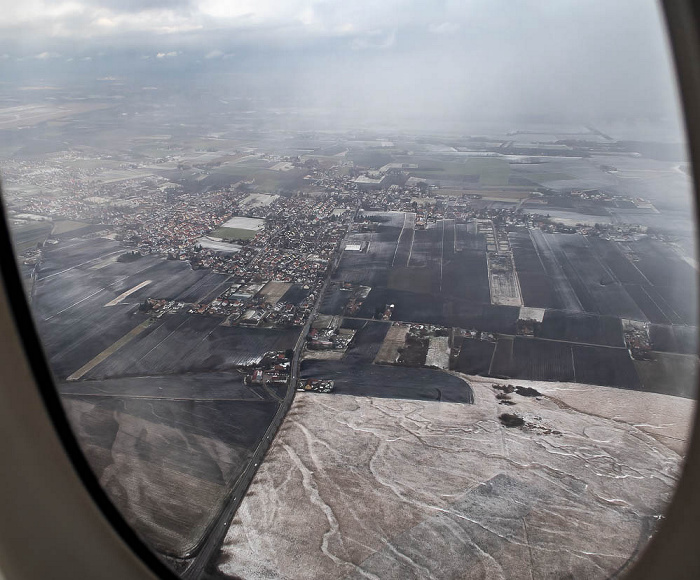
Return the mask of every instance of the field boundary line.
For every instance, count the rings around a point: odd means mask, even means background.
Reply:
[[[406,266],[406,267],[410,267],[410,260],[411,258],[413,245],[415,240],[415,233],[416,231],[414,226],[411,244],[407,261]]]
[[[392,267],[394,266],[396,257],[403,234],[406,226],[407,218],[407,212],[404,212],[404,220],[402,228],[397,240],[397,242],[394,255],[392,261]]]

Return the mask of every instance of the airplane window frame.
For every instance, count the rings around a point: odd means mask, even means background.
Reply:
[[[58,437],[75,471],[94,502],[116,532],[138,558],[160,578],[167,580],[181,580],[181,577],[162,561],[145,543],[132,528],[113,503],[100,483],[83,452],[63,406],[51,371],[27,300],[16,260],[0,182],[0,197],[2,201],[0,221],[0,275],[15,324],[15,329],[20,339],[21,345],[47,413]]]
[[[19,343],[46,411],[64,451],[83,485],[101,513],[135,556],[159,578],[176,580],[181,577],[157,556],[136,533],[113,504],[89,465],[66,415],[33,320],[16,261],[8,225],[3,207],[0,219],[0,272],[1,282],[12,316]],[[665,571],[668,577],[681,578],[700,577],[700,552],[691,550],[693,538],[692,532],[700,533],[700,499],[695,491],[700,488],[700,404],[696,409],[684,468],[666,512],[666,517],[626,577],[631,580],[664,577],[659,575]],[[700,168],[700,59],[700,8],[690,0],[661,0],[661,7],[671,43],[687,135],[691,166]],[[700,224],[698,202],[700,198],[700,186],[695,178],[693,182],[695,224]],[[690,530],[678,524],[684,517],[691,526]],[[676,570],[669,569],[672,554],[679,559],[672,563]],[[677,543],[686,533],[685,544]],[[0,384],[0,390],[7,387]],[[11,341],[14,337],[4,337]]]

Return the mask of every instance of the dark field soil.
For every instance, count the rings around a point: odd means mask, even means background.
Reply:
[[[282,329],[273,329],[230,327],[220,326],[221,318],[198,316],[186,314],[165,315],[158,323],[138,336],[88,373],[85,378],[99,379],[124,376],[165,375],[189,372],[203,372],[220,371],[257,363],[267,351],[283,351],[295,345],[300,328]]]
[[[591,315],[580,313],[572,313],[552,310],[546,312],[542,323],[537,327],[536,332],[537,337],[564,341],[614,346],[624,346],[624,341],[620,319],[615,317]]]
[[[64,397],[64,404],[86,456],[109,496],[127,520],[149,545],[172,554],[184,554],[195,546],[218,511],[231,485],[242,471],[276,411],[277,403],[258,401],[230,401],[162,400],[145,397],[134,398],[114,396],[73,395]]]
[[[514,232],[509,234],[509,238],[520,284],[523,301],[526,306],[544,308],[560,308],[562,305],[553,287],[553,283],[546,272],[528,233]]]
[[[301,329],[277,330],[221,327],[222,318],[191,315],[183,311],[162,316],[78,380],[62,383],[59,388],[72,425],[90,463],[113,502],[150,546],[170,554],[184,556],[204,535],[238,476],[244,471],[277,410],[287,388],[272,391],[259,386],[245,386],[242,374],[233,368],[260,359],[266,351],[292,348]],[[132,262],[117,262],[125,250],[112,240],[66,239],[46,250],[35,287],[34,314],[54,374],[60,379],[67,377],[148,319],[138,308],[146,297],[199,301],[222,292],[226,277],[203,270],[194,271],[185,263],[149,255]],[[151,281],[116,305],[106,306],[118,296],[146,281]]]
[[[391,323],[378,321],[367,321],[356,333],[344,357],[344,361],[349,364],[372,363],[376,356],[389,329]]]
[[[335,381],[334,393],[361,396],[367,396],[440,401],[460,403],[472,403],[473,394],[468,384],[457,377],[435,369],[411,368],[383,365],[361,364],[350,365],[342,361],[305,360],[301,366],[301,377],[306,378],[331,379]]]
[[[472,339],[464,339],[462,343],[460,352],[454,369],[465,374],[480,375],[488,375],[489,369],[496,344],[497,343]]]
[[[574,370],[572,361],[570,344],[519,337],[512,339],[499,339],[491,370],[491,375],[533,380],[574,381]]]
[[[695,356],[666,353],[654,353],[654,361],[635,361],[634,363],[642,384],[641,390],[661,393],[695,399],[698,395],[698,358]]]
[[[407,336],[405,346],[399,350],[398,364],[402,366],[413,367],[420,367],[425,364],[430,341],[426,338],[422,338]]]
[[[616,349],[576,345],[572,348],[577,382],[588,384],[612,386],[631,389],[639,389],[641,384],[633,362],[626,349]]]

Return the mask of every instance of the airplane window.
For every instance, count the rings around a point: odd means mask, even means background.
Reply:
[[[62,405],[81,449],[105,495],[146,546],[172,570],[186,579],[429,578],[611,578],[630,569],[664,516],[682,465],[694,411],[698,368],[696,226],[693,220],[692,179],[672,65],[660,9],[653,0],[441,3],[398,2],[219,2],[82,0],[53,3],[36,0],[3,6],[0,40],[0,161],[5,209],[25,290]]]

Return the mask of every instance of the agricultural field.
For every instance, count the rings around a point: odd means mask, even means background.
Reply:
[[[690,326],[674,326],[651,324],[649,329],[650,333],[651,346],[654,351],[694,355],[698,353],[698,328]]]
[[[345,361],[304,360],[301,365],[301,377],[331,380],[335,381],[334,394],[344,394],[356,396],[422,400],[458,403],[473,403],[473,394],[469,385],[465,380],[440,370],[423,368],[412,368],[364,363],[349,363]]]
[[[293,347],[299,334],[299,328],[284,329],[245,328],[221,326],[222,319],[215,317],[195,316],[187,314],[166,315],[85,375],[85,379],[104,379],[114,377],[143,376],[155,376],[193,372],[220,372],[258,363],[266,352],[286,350]]]
[[[220,227],[210,233],[209,235],[215,238],[234,240],[249,240],[255,238],[258,232],[256,230],[252,230],[239,228]]]
[[[452,367],[466,373],[536,380],[559,380],[636,389],[644,388],[624,341],[621,318],[643,321],[651,319],[668,323],[669,316],[647,317],[651,307],[640,299],[640,293],[671,314],[670,304],[683,299],[661,284],[688,266],[674,255],[664,271],[645,274],[642,269],[651,265],[630,260],[635,246],[649,254],[659,249],[653,244],[637,246],[574,234],[548,234],[538,230],[508,233],[516,269],[508,280],[502,280],[508,264],[495,265],[489,280],[485,238],[473,223],[459,224],[449,218],[428,224],[426,229],[415,230],[414,214],[373,214],[383,220],[376,232],[352,235],[354,243],[368,243],[368,252],[345,252],[334,278],[339,282],[353,281],[370,287],[354,317],[371,319],[391,305],[393,321],[432,324],[499,333],[497,343],[463,338],[458,357],[450,362]],[[651,325],[652,349],[695,353],[694,327]],[[331,287],[320,310],[327,314],[342,315],[353,292]],[[517,336],[521,302],[525,308],[537,308],[538,318],[533,327],[534,337]],[[380,357],[376,344],[371,359],[397,358],[398,351],[387,346]],[[656,374],[670,372],[668,365],[653,363]],[[668,389],[661,380],[652,390]],[[509,304],[491,304],[495,290],[496,300]],[[659,290],[649,279],[655,277]],[[668,303],[660,294],[668,294]]]
[[[251,193],[240,202],[240,207],[246,210],[248,210],[256,207],[271,206],[280,196],[260,193]]]
[[[579,312],[584,310],[576,293],[570,282],[566,273],[559,262],[552,248],[548,242],[548,238],[538,229],[530,230],[530,235],[539,258],[551,284],[559,305],[562,309],[575,312]],[[534,304],[529,304],[525,302],[525,306],[537,306]]]
[[[453,365],[455,369],[465,373],[504,378],[543,381],[560,381],[648,391],[667,394],[675,394],[692,392],[689,386],[696,372],[697,357],[687,357],[684,363],[690,379],[684,379],[684,388],[670,386],[675,372],[661,353],[655,353],[656,361],[632,361],[626,348],[596,346],[516,336],[500,336],[496,344],[486,341],[465,338],[461,343],[460,353]],[[681,357],[684,355],[667,355]]]
[[[498,340],[490,371],[490,375],[498,377],[519,378],[533,380],[548,380],[570,382],[575,380],[574,368],[570,345],[564,343],[519,337],[503,337]]]
[[[16,253],[21,254],[31,249],[36,249],[38,244],[43,243],[49,236],[53,227],[51,222],[47,221],[37,221],[13,226],[11,232],[12,240],[14,244]]]
[[[432,336],[429,340],[429,346],[426,357],[425,366],[432,368],[448,369],[450,365],[450,351],[449,338],[445,336]]]
[[[392,320],[409,322],[434,324],[442,326],[458,326],[464,328],[477,328],[481,330],[515,335],[519,308],[514,306],[493,306],[487,303],[477,303],[464,299],[433,297],[429,295],[403,291],[398,291],[378,288],[372,290],[364,301],[358,316],[372,319],[378,308],[382,308],[387,304],[394,304]]]
[[[490,303],[489,284],[483,235],[474,233],[464,224],[455,224],[453,220],[443,220],[423,230],[414,230],[414,214],[390,213],[377,215],[384,220],[376,232],[351,234],[347,241],[352,244],[368,244],[367,250],[360,252],[344,252],[333,280],[340,282],[351,282],[373,288],[368,301],[375,309],[394,302],[394,296],[400,301],[403,293],[413,294],[435,312],[441,301],[467,301],[485,305]],[[339,290],[333,290],[320,311],[330,314],[342,314],[343,301],[349,299]],[[362,316],[368,317],[364,307]]]
[[[389,271],[396,258],[398,242],[407,219],[403,212],[393,212],[383,213],[365,212],[364,216],[379,220],[379,226],[376,232],[354,233],[347,237],[346,245],[359,245],[366,244],[366,249],[362,251],[343,251],[340,264],[333,277],[335,281],[354,283],[372,287],[378,285],[385,286]]]
[[[350,365],[361,364],[371,364],[377,356],[387,333],[391,327],[391,323],[380,321],[366,321],[362,327],[358,329],[351,342],[347,350],[343,360]]]
[[[491,303],[495,305],[522,306],[523,304],[518,277],[511,256],[501,256],[489,254],[488,260],[489,282],[491,298]]]
[[[69,233],[75,233],[85,228],[90,227],[91,224],[84,222],[69,220],[58,220],[53,222],[53,228],[51,232],[52,236],[57,236]]]
[[[331,284],[324,294],[322,298],[319,310],[321,314],[331,315],[335,316],[343,314],[352,295],[350,291],[344,290],[337,284]]]
[[[285,390],[246,385],[239,367],[259,362],[266,352],[292,349],[301,329],[264,329],[221,326],[222,317],[195,315],[183,310],[153,319],[139,307],[147,297],[192,302],[211,300],[227,288],[227,276],[192,268],[186,263],[152,255],[128,262],[116,261],[125,249],[111,239],[72,239],[47,246],[37,271],[33,297],[33,311],[63,402],[89,461],[122,514],[153,547],[184,556],[202,540],[236,480],[243,473],[277,411]],[[302,300],[309,291],[285,283],[268,289],[273,295]]]
[[[488,376],[496,346],[496,342],[485,341],[467,338],[460,339],[459,350],[459,355],[454,365],[454,370],[469,375],[481,375]]]
[[[636,242],[627,244],[636,259],[635,265],[653,287],[650,296],[658,305],[661,310],[668,314],[670,322],[678,324],[693,324],[697,317],[697,304],[694,298],[697,290],[697,272],[677,254],[672,250],[658,241],[646,238]]]
[[[470,184],[462,185],[445,184],[440,183],[439,196],[456,197],[460,197],[464,195],[480,195],[482,199],[473,201],[475,206],[482,203],[486,206],[496,207],[488,202],[500,202],[506,204],[516,204],[530,197],[533,187],[513,185],[487,186],[478,186]],[[419,203],[420,198],[416,198]]]
[[[184,556],[205,536],[208,527],[215,519],[231,488],[262,438],[278,407],[276,400],[244,388],[234,375],[214,376],[208,374],[188,377],[186,384],[175,378],[160,381],[136,379],[117,385],[110,383],[71,383],[60,387],[65,408],[86,457],[115,505],[134,528],[154,548]],[[220,393],[210,400],[217,385]],[[79,384],[84,388],[74,393],[74,387]]]
[[[158,172],[172,181],[183,183],[187,188],[200,189],[204,187],[225,187],[233,185],[239,182],[253,180],[253,186],[262,193],[285,194],[301,189],[307,185],[303,178],[306,174],[306,170],[294,168],[288,171],[276,171],[268,168],[271,164],[266,161],[245,159],[247,160],[223,164],[219,166],[208,167],[206,175],[199,170],[186,169],[184,170],[178,169]]]
[[[273,280],[269,282],[260,290],[259,295],[264,297],[265,301],[274,305],[287,294],[287,293],[293,285],[291,283],[276,281]]]
[[[601,316],[582,313],[572,313],[554,310],[547,310],[544,315],[543,320],[535,332],[536,336],[541,338],[571,342],[620,347],[624,347],[624,342],[621,322],[619,318],[610,316]]]
[[[551,173],[543,172],[533,172],[517,171],[516,175],[523,177],[537,184],[544,184],[549,182],[571,180],[575,177],[565,173],[549,172]]]
[[[674,491],[674,479],[664,474],[678,473],[692,424],[693,402],[664,396],[595,386],[518,382],[544,393],[542,398],[514,396],[516,412],[539,429],[508,429],[497,420],[504,409],[494,397],[494,379],[470,380],[475,393],[474,405],[448,405],[431,402],[300,393],[229,531],[217,567],[222,575],[245,578],[276,577],[281,569],[287,578],[463,578],[467,580],[496,576],[504,570],[512,580],[539,578],[602,578],[616,575],[648,538],[650,522],[660,517]],[[326,522],[330,513],[334,514],[332,535]],[[317,549],[327,541],[329,552]]]
[[[150,256],[129,263],[109,261],[124,252],[112,240],[96,239],[55,245],[47,249],[35,285],[34,311],[54,373],[60,378],[66,378],[146,322],[148,318],[138,307],[148,297],[195,303],[213,299],[226,288],[227,276],[203,270],[192,270],[187,263]],[[86,378],[105,378],[122,376],[172,374],[187,372],[228,369],[260,359],[266,351],[285,350],[295,344],[299,329],[280,330],[231,328],[220,326],[222,319],[179,313],[165,316],[146,326],[119,349],[86,373]],[[112,306],[106,306],[125,293],[137,289]],[[292,287],[283,294],[305,294]],[[92,269],[104,261],[108,263],[98,269]]]
[[[399,351],[404,345],[409,326],[403,325],[391,325],[373,362],[376,364],[395,364],[399,355]]]
[[[698,382],[699,362],[696,354],[688,355],[655,352],[653,361],[634,361],[635,368],[641,381],[641,390],[663,393],[676,396],[696,399],[698,395]]]
[[[411,175],[424,178],[430,181],[465,183],[486,186],[505,186],[509,185],[510,167],[506,160],[495,157],[484,157],[482,158],[470,158],[465,161],[456,161],[418,160],[418,168],[410,170]]]
[[[611,386],[639,390],[641,383],[634,364],[626,349],[622,349],[577,345],[572,346],[575,381],[585,384]],[[661,394],[665,392],[663,386],[656,384],[649,389]]]
[[[520,232],[509,234],[524,304],[529,306],[620,317],[663,324],[693,324],[697,314],[692,298],[696,285],[692,268],[676,254],[654,240],[644,239],[638,242],[615,242],[577,234],[546,234],[534,228],[527,234]]]
[[[613,315],[636,320],[645,320],[643,313],[627,293],[624,287],[611,271],[602,264],[588,241],[587,237],[576,234],[544,234],[545,242],[552,251],[566,275],[569,282],[585,311],[606,315]]]
[[[216,230],[209,235],[216,237],[227,237],[231,239],[249,239],[255,236],[258,232],[264,228],[264,219],[252,218],[236,216],[228,220],[224,223]],[[229,234],[217,236],[215,232],[222,232]]]
[[[479,176],[479,182],[481,185],[492,186],[507,185],[510,172],[510,168],[507,162],[501,159],[495,158],[471,158],[466,163],[467,169],[471,174],[475,174]]]

